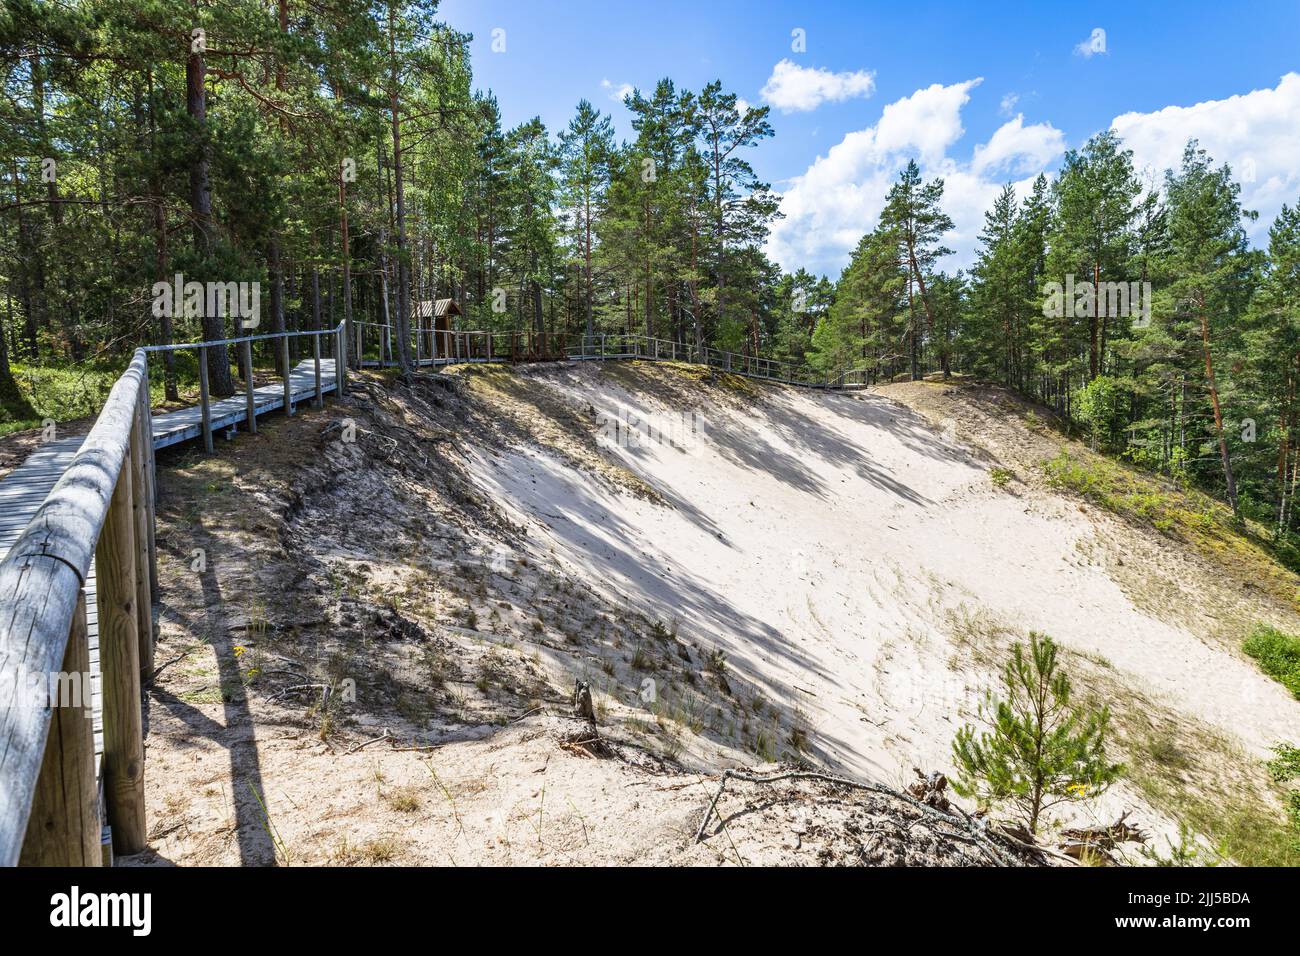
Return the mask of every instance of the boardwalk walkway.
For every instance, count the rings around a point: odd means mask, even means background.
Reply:
[[[85,437],[80,435],[45,443],[0,481],[0,562],[5,557],[82,447]],[[104,747],[103,732],[102,685],[99,662],[99,634],[95,568],[92,562],[84,587],[89,647],[95,753],[95,776],[99,778]],[[152,445],[157,449],[199,437],[202,433],[202,415],[198,406],[155,415],[152,419]],[[210,403],[211,428],[213,432],[247,423],[247,395],[240,394]],[[290,379],[293,404],[314,399],[316,389],[314,360],[304,360],[292,371]],[[254,388],[255,414],[259,416],[282,408],[284,403],[283,382]],[[333,358],[321,360],[321,393],[326,394],[336,390],[335,364]]]

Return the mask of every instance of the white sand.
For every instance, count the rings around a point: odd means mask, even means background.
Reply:
[[[828,394],[781,389],[753,407],[705,408],[706,433],[684,450],[660,442],[608,451],[653,485],[673,508],[629,496],[534,450],[475,461],[478,480],[526,526],[539,554],[548,551],[607,594],[667,621],[675,621],[686,639],[724,649],[731,668],[763,686],[778,705],[808,713],[820,757],[847,771],[885,781],[901,780],[912,765],[947,769],[954,730],[973,713],[989,673],[952,665],[956,649],[949,636],[952,613],[980,613],[1023,633],[1040,629],[1074,650],[1106,658],[1129,685],[1236,736],[1259,756],[1278,739],[1300,739],[1300,704],[1241,655],[1137,608],[1100,563],[1084,557],[1098,542],[1097,524],[1074,503],[1042,490],[994,488],[982,461],[903,406],[874,394]],[[672,411],[645,395],[629,395],[594,366],[571,366],[532,373],[606,415],[629,411],[643,419]]]

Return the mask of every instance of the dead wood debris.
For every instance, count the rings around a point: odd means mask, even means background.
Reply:
[[[879,794],[907,804],[929,818],[930,827],[941,837],[974,845],[997,867],[1044,863],[1043,853],[1033,846],[1015,847],[1007,845],[984,821],[966,814],[942,796],[948,782],[940,775],[926,776],[917,771],[922,780],[908,789],[921,793],[921,798],[878,783],[862,782],[821,772],[805,770],[786,770],[766,775],[759,775],[729,768],[721,774],[718,789],[707,806],[696,833],[695,844],[705,840],[706,830],[729,780],[765,785],[787,780],[814,780],[840,788]],[[933,824],[947,824],[947,828],[935,828]],[[935,804],[943,805],[948,809],[939,809]]]
[[[1101,827],[1072,828],[1062,831],[1059,846],[1064,854],[1077,860],[1087,860],[1105,865],[1120,865],[1113,853],[1121,843],[1146,843],[1150,834],[1126,822],[1130,811],[1126,811],[1112,825]]]

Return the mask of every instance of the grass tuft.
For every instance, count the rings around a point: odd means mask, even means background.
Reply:
[[[1268,625],[1257,624],[1243,643],[1243,651],[1256,660],[1263,671],[1281,683],[1296,697],[1300,700],[1300,638],[1280,631]]]

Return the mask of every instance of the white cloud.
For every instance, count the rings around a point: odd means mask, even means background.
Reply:
[[[1282,76],[1276,87],[1186,106],[1170,106],[1151,113],[1129,112],[1116,117],[1111,125],[1134,153],[1135,168],[1161,177],[1165,169],[1179,167],[1186,142],[1195,137],[1217,164],[1228,163],[1242,186],[1242,205],[1260,212],[1260,219],[1248,228],[1254,242],[1266,241],[1267,232],[1283,201],[1294,205],[1300,195],[1300,171],[1295,158],[1300,155],[1300,74],[1292,72]]]
[[[1089,59],[1096,54],[1107,54],[1107,42],[1106,31],[1102,28],[1093,28],[1088,37],[1077,44],[1074,48],[1075,54]]]
[[[789,272],[801,266],[833,275],[846,264],[860,237],[875,227],[888,190],[909,158],[916,158],[926,179],[941,176],[946,180],[943,207],[955,224],[943,242],[956,251],[943,268],[964,268],[973,263],[984,213],[1008,179],[1023,199],[1037,174],[1055,167],[1066,145],[1062,132],[1047,122],[1026,125],[1021,114],[1002,124],[985,142],[975,145],[968,159],[951,154],[964,133],[960,115],[979,79],[946,86],[934,85],[884,107],[876,125],[850,132],[786,186],[781,206],[786,218],[775,223],[766,252]],[[1186,141],[1195,137],[1217,164],[1228,162],[1241,185],[1243,206],[1260,212],[1259,220],[1247,226],[1252,241],[1262,245],[1282,203],[1296,204],[1300,192],[1300,72],[1283,75],[1275,87],[1188,106],[1171,106],[1149,113],[1129,112],[1116,117],[1111,125],[1133,152],[1138,177],[1159,185],[1164,169],[1178,167]]]
[[[875,126],[851,132],[791,182],[781,198],[785,218],[775,223],[766,252],[789,272],[801,265],[832,275],[843,266],[862,235],[875,227],[888,190],[909,158],[916,158],[926,179],[941,175],[945,180],[944,209],[954,221],[954,228],[944,241],[957,252],[945,268],[966,267],[973,261],[977,238],[984,216],[1004,181],[993,176],[1023,171],[1026,178],[1017,182],[1018,194],[1025,194],[1033,177],[1064,149],[1063,135],[1048,124],[1024,125],[1021,116],[1007,123],[986,143],[976,148],[975,159],[961,163],[947,154],[964,133],[960,114],[980,78],[946,86],[936,84],[886,106]]]
[[[1014,112],[1020,97],[1015,93],[1007,93],[1002,97],[999,107],[999,112],[1005,116],[1011,116]]]
[[[828,101],[837,102],[853,97],[869,97],[875,88],[874,73],[870,71],[848,71],[836,73],[820,68],[802,67],[788,59],[782,59],[774,67],[760,94],[766,101],[783,112],[809,111]]]
[[[982,82],[982,77],[946,86],[937,83],[884,107],[880,120],[875,128],[876,147],[883,152],[892,153],[915,149],[923,162],[932,163],[941,158],[948,148],[965,134],[960,118],[961,110],[970,98],[970,91]]]
[[[971,166],[976,173],[1023,172],[1042,169],[1066,149],[1063,132],[1047,123],[1024,125],[1021,113],[998,129],[986,144],[976,146]]]
[[[608,79],[602,79],[600,86],[604,89],[611,100],[621,103],[629,95],[634,92],[634,88],[632,84],[628,83],[614,84]]]
[[[743,117],[745,114],[752,106],[748,101],[741,97],[737,97],[736,104],[736,108],[739,115]]]

